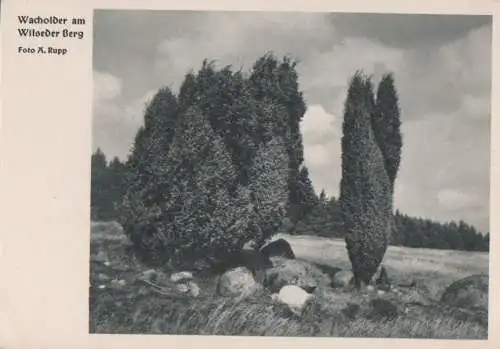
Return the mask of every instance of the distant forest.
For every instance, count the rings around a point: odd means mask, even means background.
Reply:
[[[489,251],[490,233],[483,234],[479,232],[472,226],[462,221],[442,223],[417,217],[411,217],[396,210],[394,218],[391,240],[391,245],[419,248],[448,249],[470,251]],[[115,157],[110,162],[106,159],[105,154],[99,148],[92,156],[91,205],[92,220],[105,221],[116,220],[119,215],[116,204],[121,201],[126,189],[125,181],[127,170],[127,164]],[[308,205],[304,205],[300,213],[295,212],[295,219],[287,217],[281,230],[291,234],[310,235],[335,238],[344,238],[340,208],[337,198],[330,196],[329,198],[323,190],[319,195],[310,196]],[[313,193],[312,184],[306,179],[306,185],[312,186],[303,189],[309,193]],[[303,178],[308,178],[307,168],[304,166],[300,174]]]

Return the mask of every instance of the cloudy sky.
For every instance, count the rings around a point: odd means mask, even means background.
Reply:
[[[94,63],[93,148],[100,147],[109,156],[126,157],[136,131],[141,124],[145,104],[160,86],[169,86],[176,91],[185,73],[192,69],[197,70],[204,58],[214,59],[221,65],[231,64],[236,68],[249,69],[256,58],[270,50],[279,55],[288,54],[299,60],[300,87],[306,98],[308,109],[302,124],[306,161],[315,187],[318,191],[324,188],[328,195],[338,196],[341,169],[340,148],[343,103],[348,79],[358,68],[373,74],[375,83],[387,70],[394,73],[402,110],[403,156],[395,194],[396,207],[405,213],[444,221],[462,219],[484,231],[489,231],[489,185],[492,22],[489,16],[318,13],[227,13],[128,11],[96,11],[94,19]]]

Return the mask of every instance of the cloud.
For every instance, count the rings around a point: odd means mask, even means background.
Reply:
[[[271,51],[279,55],[292,55],[295,59],[300,59],[308,55],[311,48],[320,48],[329,45],[334,38],[327,14],[267,13],[215,13],[209,13],[202,18],[189,30],[183,31],[178,36],[165,38],[158,46],[158,54],[154,63],[155,71],[163,76],[167,75],[174,86],[177,87],[185,73],[200,66],[203,59],[214,59],[221,65],[232,64],[237,69],[242,67],[246,70],[250,69],[256,59],[266,52]],[[305,41],[310,44],[304,46]]]
[[[475,204],[478,200],[473,196],[456,189],[444,189],[439,191],[437,196],[439,204],[445,208],[451,210],[458,210],[470,207],[470,206]]]
[[[338,187],[338,182],[340,179],[340,148],[341,120],[334,115],[328,112],[320,105],[312,105],[308,107],[300,126],[303,137],[305,164],[308,168],[315,190],[319,193],[323,188],[331,195],[337,195]]]
[[[93,73],[94,103],[98,103],[102,101],[105,101],[113,99],[119,96],[121,92],[122,88],[122,81],[117,77],[105,72],[98,71],[94,71]]]
[[[325,110],[321,105],[312,105],[307,108],[307,110],[300,125],[301,131],[306,138],[311,139],[315,136],[321,136],[330,133],[335,130],[335,123],[337,119],[334,115],[327,112]]]
[[[316,144],[311,145],[307,145],[305,148],[305,156],[307,159],[307,165],[312,168],[330,163],[329,152],[326,145]]]
[[[155,90],[148,91],[143,95],[125,104],[120,97],[120,80],[107,73],[98,73],[95,80],[92,133],[93,137],[93,149],[100,147],[106,154],[124,159],[127,157],[138,128],[143,124],[144,118],[144,112],[147,105],[156,92]]]
[[[397,70],[404,64],[403,60],[404,56],[401,50],[391,48],[380,43],[371,41],[364,38],[345,38],[332,46],[329,50],[321,52],[313,52],[308,58],[304,60],[300,67],[301,78],[301,85],[307,93],[309,95],[319,94],[324,96],[323,103],[327,103],[326,109],[336,114],[341,114],[343,110],[343,105],[345,98],[348,81],[357,70],[363,70],[368,74],[374,75],[374,81],[385,72]]]

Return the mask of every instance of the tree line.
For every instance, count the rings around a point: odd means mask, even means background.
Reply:
[[[351,80],[345,105],[342,147],[342,180],[340,197],[327,199],[325,192],[316,195],[305,164],[300,123],[305,113],[306,104],[299,87],[295,61],[287,57],[280,59],[268,53],[256,61],[248,73],[228,66],[217,70],[213,62],[204,61],[199,71],[186,74],[177,95],[166,87],[160,89],[146,107],[143,125],[138,131],[126,162],[113,158],[109,163],[100,148],[92,156],[91,214],[93,220],[118,220],[138,250],[143,250],[149,255],[171,261],[203,256],[220,256],[241,249],[246,242],[253,240],[259,245],[276,232],[283,230],[346,238],[349,252],[361,245],[348,236],[363,236],[371,240],[369,256],[383,255],[388,242],[415,247],[454,248],[481,251],[478,232],[463,223],[444,225],[392,213],[392,196],[401,154],[402,140],[399,131],[399,108],[392,74],[385,75],[380,83],[375,97],[371,80],[358,72]],[[465,234],[458,239],[452,229]]]
[[[413,217],[396,210],[394,216],[394,224],[389,245],[419,248],[448,249],[471,251],[489,251],[490,233],[479,231],[473,226],[461,221],[439,222],[419,217]],[[108,221],[117,220],[118,216],[115,204],[120,202],[125,190],[124,181],[126,166],[116,157],[108,160],[99,148],[92,155],[92,178],[91,213],[93,221]],[[328,197],[323,189],[317,196],[311,184],[310,189],[306,192],[311,193],[308,206],[300,213],[304,215],[294,222],[287,218],[282,226],[282,230],[288,233],[299,235],[308,235],[335,238],[344,238],[344,234],[340,209],[337,198],[333,196]]]
[[[417,248],[448,249],[468,251],[489,251],[490,234],[478,231],[475,227],[462,221],[439,222],[424,218],[406,215],[396,210],[394,216],[394,224],[391,228],[391,233],[389,244],[395,246],[403,246]],[[342,218],[338,201],[334,196],[327,198],[323,190],[320,203],[297,224],[287,224],[283,227],[288,233],[300,235],[308,235],[335,238],[344,238],[345,234],[343,229]]]

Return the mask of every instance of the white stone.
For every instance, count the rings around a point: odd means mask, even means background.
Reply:
[[[220,277],[218,285],[218,292],[223,296],[227,296],[236,297],[240,296],[245,297],[253,293],[257,289],[261,287],[255,280],[251,271],[244,267],[237,267],[226,272]]]
[[[189,288],[189,293],[194,297],[198,297],[200,293],[200,288],[195,282],[191,281],[187,283],[187,285]]]
[[[183,271],[181,272],[175,273],[171,275],[170,280],[175,283],[179,282],[180,281],[189,280],[193,279],[193,276],[191,272],[187,271]]]
[[[300,315],[307,301],[313,297],[313,296],[301,288],[297,286],[293,285],[287,285],[282,287],[280,291],[277,296],[277,300],[281,303],[285,304],[289,307],[291,311],[298,315]]]

